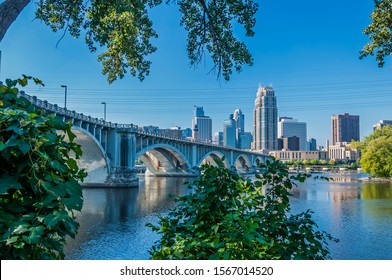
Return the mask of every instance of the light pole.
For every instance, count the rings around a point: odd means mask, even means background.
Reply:
[[[67,104],[67,85],[61,85],[61,87],[65,88],[65,99],[64,108],[67,109],[66,102]]]
[[[104,105],[104,121],[106,121],[106,102],[102,102],[100,103]]]

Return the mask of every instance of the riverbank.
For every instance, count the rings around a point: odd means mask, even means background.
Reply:
[[[369,177],[366,177],[362,178],[357,179],[364,182],[382,182],[380,183],[384,182],[388,183],[392,182],[392,178],[381,178]]]

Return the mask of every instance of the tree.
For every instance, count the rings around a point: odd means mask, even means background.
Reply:
[[[335,240],[329,234],[315,230],[317,226],[311,217],[312,212],[309,210],[303,213],[295,214],[290,214],[290,191],[293,187],[295,181],[304,181],[308,174],[299,174],[291,177],[286,168],[280,161],[268,160],[261,175],[256,175],[257,180],[243,179],[235,173],[225,168],[222,162],[218,162],[218,166],[202,165],[202,176],[189,184],[193,191],[190,195],[177,198],[178,205],[165,216],[160,218],[158,225],[147,224],[155,231],[162,235],[152,248],[150,252],[152,259],[234,259],[240,260],[247,259],[324,259],[329,258],[327,241]]]
[[[36,110],[27,99],[18,97],[17,84],[24,86],[30,78],[25,76],[21,79],[15,80],[6,80],[6,85],[0,85],[0,242],[0,259],[64,259],[63,249],[67,235],[74,238],[79,225],[75,220],[74,211],[80,211],[83,205],[82,190],[78,182],[86,176],[84,170],[79,169],[74,158],[69,155],[73,154],[77,159],[81,154],[80,146],[73,142],[75,136],[71,131],[71,124],[65,124],[61,118],[48,114],[41,110]],[[55,133],[62,130],[62,135]],[[42,85],[41,81],[34,79],[38,83]],[[69,141],[64,140],[67,135]]]
[[[74,0],[38,0],[37,5],[36,17],[41,20],[55,32],[62,30],[64,34],[68,32],[74,37],[80,37],[83,29],[86,42],[91,53],[97,51],[97,46],[107,48],[97,57],[103,66],[102,74],[106,74],[110,84],[118,78],[123,78],[126,71],[142,80],[149,74],[151,62],[146,58],[156,50],[150,39],[158,37],[148,13],[149,9],[161,4],[163,0],[140,0],[136,1],[124,0],[96,0],[92,1]],[[196,66],[202,61],[206,52],[210,54],[214,65],[211,70],[216,71],[217,77],[223,76],[226,81],[230,79],[233,69],[238,72],[242,70],[243,65],[252,65],[253,59],[245,44],[235,38],[233,28],[234,21],[244,27],[246,36],[254,36],[255,15],[259,6],[251,0],[180,0],[171,2],[177,4],[182,15],[180,23],[188,31],[187,46],[188,55],[192,66]],[[25,0],[7,0],[0,4],[0,42],[4,36],[8,28],[21,12],[31,1]]]
[[[377,129],[372,133],[365,138],[361,146],[361,151],[362,155],[360,161],[361,166],[365,172],[370,174],[375,177],[379,177],[390,178],[392,177],[392,126],[388,126],[390,125]]]
[[[376,61],[378,61],[378,66],[383,67],[385,63],[385,57],[391,55],[392,51],[392,0],[375,0],[375,6],[374,10],[370,16],[372,20],[371,24],[364,29],[363,33],[369,36],[370,42],[366,44],[360,53],[361,53],[360,57],[361,59],[369,55],[376,55]]]

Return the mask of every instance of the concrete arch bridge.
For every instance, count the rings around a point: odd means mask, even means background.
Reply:
[[[268,156],[254,151],[244,150],[173,138],[142,132],[137,125],[112,123],[71,111],[22,93],[21,94],[36,106],[60,117],[67,122],[71,122],[73,132],[77,135],[76,142],[82,146],[83,155],[78,164],[87,170],[89,174],[84,183],[95,185],[138,186],[137,170],[134,162],[139,159],[146,165],[146,175],[159,176],[195,176],[199,174],[199,167],[205,163],[216,164],[214,159],[223,159],[225,166],[241,173],[253,173],[258,165],[264,162]]]

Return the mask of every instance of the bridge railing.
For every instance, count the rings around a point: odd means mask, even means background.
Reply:
[[[82,121],[108,128],[119,128],[130,129],[136,131],[138,130],[138,126],[133,124],[120,124],[104,121],[106,120],[96,118],[73,111],[60,107],[56,104],[52,104],[45,100],[40,100],[35,96],[31,96],[22,91],[21,90],[20,95],[28,100],[35,106],[39,108],[58,115],[73,119],[73,120]]]

